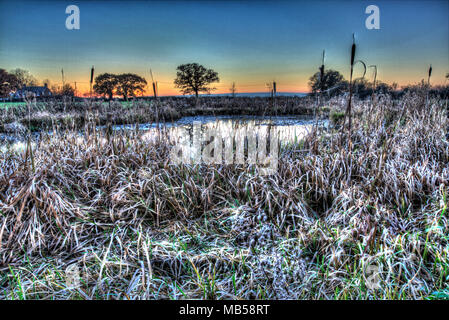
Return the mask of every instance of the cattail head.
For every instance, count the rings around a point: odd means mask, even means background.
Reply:
[[[354,64],[355,58],[356,47],[354,33],[353,36],[353,42],[351,50],[351,66],[355,65]]]
[[[432,65],[430,65],[428,72],[428,76],[430,79],[432,72]]]
[[[92,66],[91,70],[91,74],[90,83],[92,84],[93,83],[94,73],[94,66]]]
[[[322,73],[322,74],[324,73],[325,57],[325,50],[323,50],[322,59],[322,64],[320,70]]]

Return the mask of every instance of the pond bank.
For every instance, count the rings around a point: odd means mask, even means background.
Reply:
[[[95,121],[96,125],[101,126],[110,123],[114,125],[141,124],[155,122],[173,122],[183,117],[204,116],[272,116],[290,115],[311,116],[316,114],[314,101],[307,97],[277,97],[274,103],[270,98],[250,97],[239,97],[235,98],[223,97],[203,97],[197,101],[193,98],[171,97],[158,100],[145,100],[141,99],[127,102],[95,100],[75,101],[64,101],[54,100],[33,102],[28,105],[20,105],[8,107],[0,112],[0,133],[6,133],[5,125],[14,122],[20,123],[32,131],[53,130],[55,126],[61,129],[80,129],[88,122]],[[323,107],[318,110],[318,114],[326,116],[329,114],[329,107]]]

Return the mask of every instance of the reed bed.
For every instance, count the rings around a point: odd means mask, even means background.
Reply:
[[[8,132],[8,125],[12,123],[17,123],[23,125],[31,131],[54,130],[68,129],[72,130],[83,129],[85,125],[93,119],[96,121],[95,125],[103,126],[109,123],[116,124],[123,124],[146,123],[158,121],[172,121],[180,118],[180,114],[170,104],[159,102],[160,103],[142,101],[138,100],[132,101],[127,104],[122,102],[116,101],[107,102],[103,101],[91,101],[87,100],[74,102],[70,101],[51,100],[49,101],[27,101],[27,105],[12,107],[1,113],[0,118],[0,132]]]
[[[169,162],[170,143],[163,128],[155,139],[143,139],[143,133],[135,131],[108,132],[89,130],[83,135],[70,130],[62,130],[50,135],[43,134],[35,146],[20,152],[0,151],[0,299],[371,299],[440,299],[449,297],[449,223],[448,219],[449,169],[449,142],[445,137],[448,120],[442,101],[432,100],[425,106],[418,96],[410,94],[398,102],[381,95],[376,98],[376,109],[369,102],[353,101],[351,143],[337,125],[326,130],[316,127],[299,142],[282,146],[277,175],[259,175],[256,167],[240,165],[174,165]],[[371,289],[367,284],[366,268],[374,263],[379,269],[379,288]],[[66,268],[75,265],[78,269],[81,283],[76,287],[67,287]],[[344,112],[347,103],[342,99],[332,101],[331,111]]]
[[[44,101],[28,101],[27,104],[8,107],[0,113],[0,133],[8,131],[8,126],[14,123],[19,123],[33,131],[52,130],[56,127],[60,129],[82,129],[92,116],[96,119],[96,125],[105,125],[109,123],[118,125],[157,122],[169,122],[177,120],[181,117],[186,116],[211,115],[290,115],[294,114],[307,115],[312,115],[313,109],[310,97],[277,97],[276,109],[272,107],[270,98],[228,97],[201,97],[198,102],[195,98],[185,97],[161,97],[157,99],[136,99],[128,102],[120,101],[105,101],[101,100],[91,101],[52,100]]]

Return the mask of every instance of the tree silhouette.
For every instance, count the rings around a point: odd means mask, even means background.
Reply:
[[[203,66],[196,63],[192,63],[188,64],[184,64],[177,67],[177,77],[174,82],[175,86],[181,89],[182,93],[185,94],[194,93],[198,99],[199,92],[210,92],[210,90],[215,90],[215,88],[209,88],[208,85],[214,82],[219,82],[218,73],[211,69],[207,69]]]
[[[8,73],[8,72],[3,69],[0,69],[0,97],[4,97],[8,96],[11,92],[15,91],[19,86],[19,82],[16,76]]]
[[[61,96],[74,97],[75,93],[75,89],[68,83],[67,83],[62,86],[54,85],[51,87],[51,91],[53,96]]]
[[[342,74],[337,71],[329,69],[329,70],[324,71],[323,76],[323,80],[321,83],[320,76],[321,78],[320,72],[316,72],[313,76],[309,78],[309,85],[312,89],[312,93],[316,93],[320,91],[326,92],[327,91],[329,95],[336,95],[342,93],[348,85],[348,82],[344,78]]]
[[[93,87],[94,91],[98,94],[102,95],[106,97],[106,96],[111,100],[115,91],[117,88],[118,83],[118,79],[117,75],[112,74],[108,73],[104,73],[99,75],[95,78],[95,83]]]
[[[135,74],[128,73],[126,74],[121,74],[117,76],[117,94],[122,95],[126,101],[130,96],[134,97],[137,91],[141,93],[145,92],[145,86],[147,85],[147,81],[143,78]]]
[[[61,89],[60,95],[61,94],[63,96],[74,97],[75,93],[75,91],[73,87],[69,84],[64,84],[64,85]]]
[[[9,73],[15,76],[18,80],[19,89],[23,88],[25,86],[35,86],[39,85],[37,80],[29,71],[18,68],[15,69],[10,71]]]

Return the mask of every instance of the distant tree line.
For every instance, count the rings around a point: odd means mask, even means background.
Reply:
[[[428,90],[430,95],[437,96],[441,98],[447,98],[449,94],[449,85],[444,85],[430,86],[426,81],[422,80],[420,83],[416,84],[399,87],[397,83],[388,84],[378,80],[374,83],[369,81],[365,78],[354,79],[353,86],[354,95],[361,99],[364,99],[370,96],[374,93],[379,94],[387,94],[392,96],[395,98],[399,98],[407,92],[416,92],[424,90]],[[349,83],[340,72],[331,69],[324,71],[322,83],[320,80],[320,72],[317,72],[309,78],[309,86],[311,89],[311,96],[320,94],[324,97],[332,97],[342,95],[349,90]],[[445,75],[449,81],[449,73]]]
[[[309,85],[311,89],[311,94],[314,95],[321,93],[324,97],[329,97],[338,96],[348,91],[349,87],[349,83],[340,72],[331,69],[324,71],[323,78],[323,82],[320,81],[320,72],[317,72],[309,78]],[[364,78],[354,79],[353,86],[354,94],[363,99],[371,95],[373,92],[386,94],[394,92],[398,89],[398,85],[394,83],[390,85],[377,80],[375,85]]]
[[[18,68],[8,72],[4,69],[0,69],[0,97],[9,97],[10,94],[28,87],[34,87],[39,86],[39,82],[29,71]],[[51,91],[53,96],[75,96],[75,89],[69,84],[64,84],[61,88],[61,86],[54,85],[50,87],[50,81],[47,79],[43,81],[44,86],[47,86]]]
[[[9,94],[25,87],[36,86],[38,85],[38,81],[35,77],[31,75],[29,71],[18,68],[8,72],[4,69],[0,69],[0,96],[5,97],[9,95]]]
[[[449,85],[432,86],[424,80],[417,84],[404,86],[400,88],[396,83],[388,84],[378,80],[374,83],[369,81],[365,77],[353,80],[353,91],[355,96],[364,99],[375,93],[388,94],[399,99],[404,93],[426,90],[432,95],[447,99],[449,95]],[[126,100],[131,97],[144,93],[147,82],[143,77],[130,73],[118,74],[104,73],[96,76],[93,88],[95,93],[109,99],[115,96],[121,96]],[[216,90],[209,85],[219,81],[218,73],[197,63],[190,63],[177,66],[177,75],[174,81],[175,87],[180,89],[183,94],[194,94],[197,98],[200,93]],[[349,88],[349,82],[336,70],[329,69],[323,72],[317,72],[309,78],[309,84],[311,91],[311,95],[321,94],[324,98],[338,96],[347,92]],[[18,68],[8,72],[4,69],[0,69],[0,97],[7,97],[12,93],[25,87],[38,86],[38,81],[29,71]],[[42,82],[51,90],[53,96],[75,96],[76,92],[72,85],[67,83],[62,86],[55,85],[51,86],[50,81],[47,79]],[[236,90],[234,83],[231,90],[234,94]],[[445,79],[449,80],[448,72]]]

